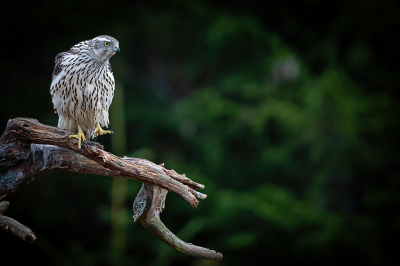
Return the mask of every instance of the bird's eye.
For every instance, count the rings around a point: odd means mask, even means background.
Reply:
[[[109,46],[111,44],[108,42],[104,42],[104,46]]]

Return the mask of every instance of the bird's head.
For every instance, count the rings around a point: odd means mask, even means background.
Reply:
[[[110,36],[105,35],[101,35],[92,39],[93,47],[93,53],[95,57],[99,60],[104,62],[105,61],[115,54],[120,52],[119,43],[116,39]]]

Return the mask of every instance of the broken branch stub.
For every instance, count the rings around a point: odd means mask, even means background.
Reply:
[[[35,234],[31,231],[31,229],[25,226],[13,219],[9,217],[1,215],[7,210],[8,206],[9,208],[10,203],[6,201],[2,201],[1,203],[0,201],[0,229],[4,230],[8,232],[29,243],[33,243],[33,242],[36,238]]]

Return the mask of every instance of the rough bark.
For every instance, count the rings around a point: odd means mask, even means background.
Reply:
[[[10,203],[5,201],[1,202],[0,203],[0,229],[2,229],[20,238],[29,243],[33,243],[33,242],[36,238],[35,234],[31,231],[31,229],[21,224],[15,220],[9,217],[5,216],[2,215],[7,208],[9,207]]]
[[[0,200],[31,180],[35,175],[43,171],[57,169],[90,174],[135,179],[145,183],[137,198],[142,198],[142,203],[146,202],[146,207],[142,209],[142,217],[135,211],[135,219],[139,219],[145,226],[163,241],[177,250],[189,255],[204,259],[221,259],[222,255],[213,251],[185,243],[172,234],[163,224],[159,218],[159,214],[153,211],[164,202],[167,191],[171,191],[179,196],[192,207],[196,207],[199,199],[205,199],[206,195],[195,190],[204,188],[204,186],[191,180],[184,175],[180,175],[173,170],[166,170],[163,165],[158,165],[143,159],[125,157],[121,158],[103,150],[102,146],[94,141],[82,145],[82,149],[78,149],[77,140],[68,138],[71,132],[39,123],[36,119],[26,118],[16,118],[9,121],[6,129],[0,140]],[[9,218],[0,214],[0,227],[29,242],[33,242],[36,238],[30,229]],[[145,198],[142,191],[147,191]],[[13,233],[12,229],[20,233]],[[157,195],[165,195],[161,198]]]
[[[203,259],[210,259],[217,260],[222,258],[222,254],[193,244],[184,242],[171,232],[162,222],[160,218],[160,215],[165,206],[165,201],[168,191],[158,186],[154,186],[148,183],[144,183],[133,204],[134,216],[135,221],[138,218],[144,226],[154,233],[160,239],[176,250],[188,255]]]

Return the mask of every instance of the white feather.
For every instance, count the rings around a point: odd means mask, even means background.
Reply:
[[[98,121],[102,127],[108,127],[109,123],[109,115],[108,111],[111,104],[114,93],[115,86],[113,74],[108,70],[108,60],[102,64],[86,63],[91,59],[89,55],[67,53],[62,59],[61,67],[62,71],[53,77],[50,90],[54,107],[59,116],[58,127],[76,132],[78,123],[81,125],[83,131],[87,134],[93,130]]]

